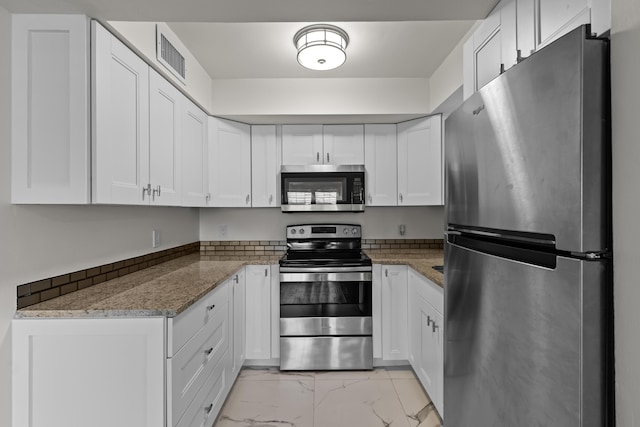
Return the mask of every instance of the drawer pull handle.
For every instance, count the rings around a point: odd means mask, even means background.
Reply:
[[[206,307],[208,312],[209,311],[210,311],[214,309],[215,308],[215,304],[210,304],[212,305],[209,305]]]
[[[211,412],[213,408],[213,403],[210,404],[204,408],[205,410],[206,415],[209,415]]]
[[[210,348],[204,351],[207,356],[209,356],[213,351],[213,347]]]

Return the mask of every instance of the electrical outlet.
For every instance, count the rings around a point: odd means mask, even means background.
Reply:
[[[218,228],[218,233],[220,238],[223,239],[227,239],[228,237],[228,225],[219,225]]]
[[[160,230],[152,230],[152,247],[155,248],[160,246],[161,240],[160,234]]]
[[[400,224],[402,225],[399,225],[399,234],[402,236],[404,236],[406,232],[406,226],[404,224]]]

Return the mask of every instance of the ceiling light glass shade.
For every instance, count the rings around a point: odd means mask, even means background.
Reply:
[[[298,51],[297,58],[298,62],[306,68],[314,70],[330,70],[340,66],[346,61],[346,55],[345,51],[349,41],[348,35],[345,31],[338,27],[326,24],[318,24],[303,28],[294,35],[294,43]]]

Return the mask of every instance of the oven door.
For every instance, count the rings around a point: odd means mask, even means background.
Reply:
[[[303,272],[299,270],[298,272],[286,272],[280,274],[280,302],[281,318],[322,317],[354,317],[371,316],[372,310],[372,297],[371,272]]]

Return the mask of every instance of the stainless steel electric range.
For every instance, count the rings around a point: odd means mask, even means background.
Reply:
[[[288,226],[286,232],[288,250],[280,261],[280,370],[356,370],[372,369],[373,359],[372,334],[372,263],[370,258],[361,251],[361,229],[360,225],[332,224],[305,224]]]

